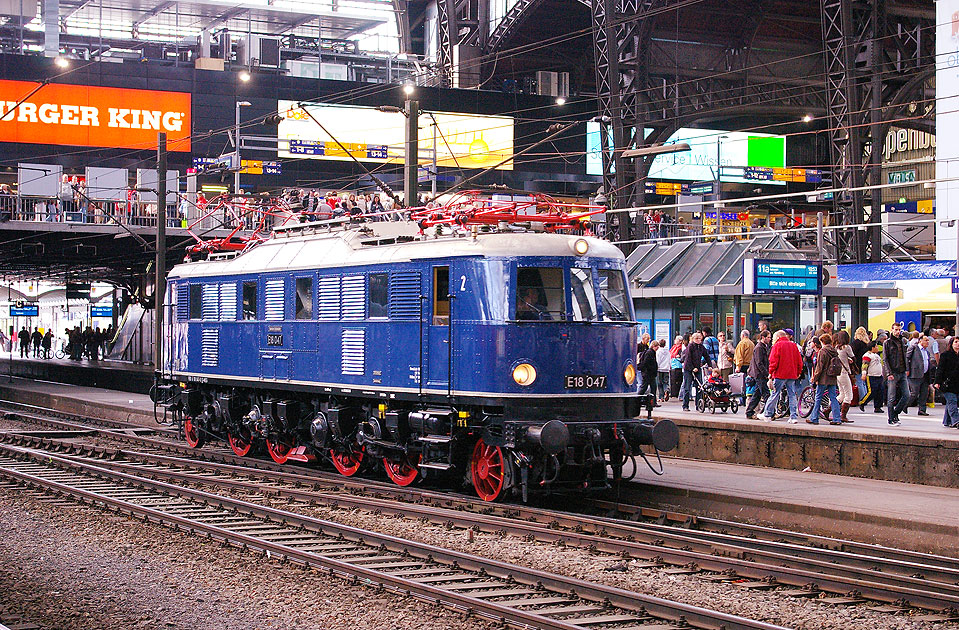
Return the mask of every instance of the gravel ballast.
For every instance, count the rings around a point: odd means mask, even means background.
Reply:
[[[60,630],[179,628],[193,630],[268,630],[354,628],[358,630],[423,629],[463,630],[464,626],[486,630],[494,627],[445,609],[360,586],[228,548],[185,534],[85,506],[52,506],[13,489],[0,490],[0,604],[36,624]]]

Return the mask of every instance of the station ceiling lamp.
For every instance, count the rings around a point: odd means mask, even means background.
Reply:
[[[65,57],[61,56],[56,57],[54,64],[61,68],[68,68],[70,64],[69,60]]]
[[[251,75],[248,70],[243,70],[239,72],[238,77],[242,82],[247,82],[251,79]]]

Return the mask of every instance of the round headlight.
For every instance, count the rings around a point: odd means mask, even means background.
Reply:
[[[577,239],[573,245],[573,249],[576,254],[581,256],[587,254],[589,247],[588,241],[584,239]]]
[[[515,382],[522,386],[527,386],[532,384],[535,380],[537,376],[535,368],[531,365],[527,363],[523,363],[516,366],[513,370],[512,375]]]
[[[636,376],[636,369],[632,363],[628,363],[624,370],[624,379],[627,385],[631,385],[635,382]]]

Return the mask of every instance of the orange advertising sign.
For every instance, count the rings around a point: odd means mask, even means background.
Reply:
[[[50,84],[43,86],[16,108],[17,103],[41,84],[31,82],[0,80],[0,142],[10,142],[139,149],[156,148],[157,132],[166,132],[169,150],[189,152],[191,148],[191,93],[165,92],[119,88]]]

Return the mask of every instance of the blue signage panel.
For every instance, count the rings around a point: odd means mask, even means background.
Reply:
[[[113,314],[113,309],[111,305],[92,305],[91,308],[91,317],[97,317],[112,318]]]
[[[14,306],[10,306],[10,317],[38,317],[39,313],[39,308],[37,304],[31,304],[20,307]]]
[[[795,294],[815,295],[819,294],[821,290],[822,269],[820,263],[800,261],[774,261],[755,259],[754,264],[754,294]]]
[[[955,293],[959,293],[959,278],[953,278],[952,281],[952,292]]]

